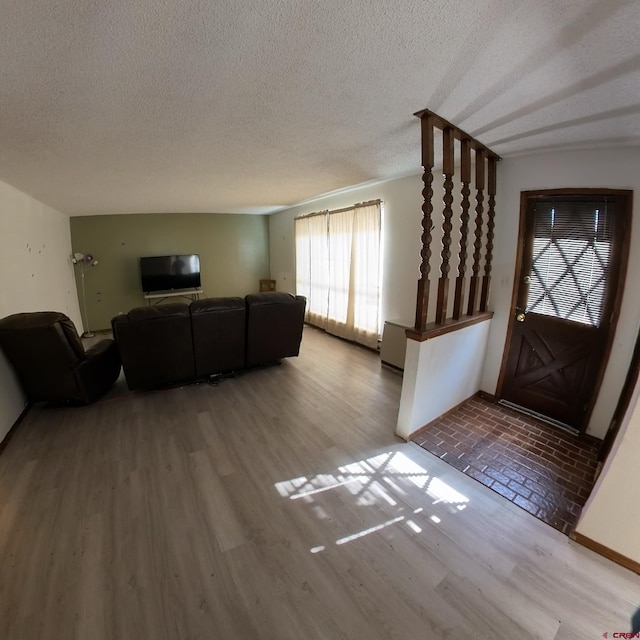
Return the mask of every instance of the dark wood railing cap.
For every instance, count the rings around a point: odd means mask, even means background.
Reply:
[[[428,323],[423,331],[419,331],[414,328],[405,329],[405,333],[408,339],[419,342],[423,342],[433,338],[477,324],[492,319],[494,313],[491,311],[475,313],[473,316],[466,316],[457,320],[452,318],[446,320],[440,324],[434,322]]]

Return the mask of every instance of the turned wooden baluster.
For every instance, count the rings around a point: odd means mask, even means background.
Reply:
[[[470,194],[471,166],[471,146],[469,138],[464,138],[461,142],[461,180],[462,184],[461,193],[461,207],[460,248],[458,258],[458,275],[456,279],[455,292],[453,310],[453,318],[457,320],[461,317],[464,304],[465,283],[466,269],[470,202],[469,198]]]
[[[487,311],[488,305],[488,300],[491,277],[493,245],[495,222],[494,223],[495,213],[496,177],[496,159],[493,157],[488,157],[488,180],[487,189],[488,199],[486,245],[485,272],[483,277],[481,298],[480,301],[480,311],[483,312]]]
[[[478,294],[480,265],[482,244],[483,203],[484,197],[485,168],[484,163],[485,157],[484,150],[478,148],[475,155],[476,163],[476,174],[475,178],[476,186],[476,206],[474,251],[473,256],[472,275],[470,279],[470,285],[468,307],[468,315],[474,315],[476,307],[476,302]]]
[[[428,114],[421,117],[422,143],[422,163],[424,170],[422,179],[424,186],[422,191],[423,201],[422,210],[423,214],[422,223],[423,232],[421,238],[422,242],[420,271],[421,275],[418,284],[415,329],[422,332],[426,330],[429,292],[430,285],[429,281],[432,235],[431,237],[433,204],[432,205],[433,191],[432,187],[434,159],[434,126],[433,117]]]
[[[441,275],[439,279],[436,309],[436,324],[443,324],[446,318],[449,284],[449,273],[450,269],[452,220],[453,212],[452,208],[453,198],[454,150],[454,131],[450,126],[443,129],[443,171],[444,177],[443,212],[441,264]]]

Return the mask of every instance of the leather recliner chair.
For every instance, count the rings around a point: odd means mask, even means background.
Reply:
[[[88,404],[95,401],[113,385],[120,373],[120,361],[114,341],[109,339],[102,340],[85,352],[84,348],[73,323],[66,315],[58,312],[35,312],[10,315],[0,321],[0,346],[16,372],[18,378],[30,402],[46,401],[51,403],[70,402]]]

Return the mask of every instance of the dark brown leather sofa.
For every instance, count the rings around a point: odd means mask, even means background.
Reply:
[[[93,402],[106,392],[115,382],[120,372],[120,361],[114,341],[109,339],[102,340],[86,352],[72,322],[66,315],[56,312],[16,313],[0,320],[0,347],[13,367],[30,403],[42,401],[53,403],[70,402],[85,404]]]
[[[276,361],[282,358],[298,355],[302,334],[306,301],[305,297],[282,293],[269,292],[249,295],[244,299],[237,297],[211,298],[195,301],[190,304],[179,303],[137,308],[112,319],[113,334],[121,357],[127,383],[130,389],[151,389]]]

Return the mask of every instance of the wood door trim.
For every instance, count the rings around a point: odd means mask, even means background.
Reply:
[[[570,534],[570,538],[579,544],[612,561],[640,575],[640,563],[635,561],[580,533],[575,531]]]
[[[624,418],[629,406],[640,375],[640,332],[636,337],[635,347],[618,402],[612,419],[598,455],[598,460],[603,463],[607,458],[610,453],[618,434]]]
[[[603,378],[608,365],[618,322],[626,278],[630,248],[633,194],[633,190],[603,190],[589,190],[596,195],[616,195],[621,197],[621,216],[623,220],[622,225],[617,225],[617,233],[621,236],[618,244],[620,255],[616,257],[619,267],[616,290],[611,298],[611,303],[607,306],[605,311],[609,317],[609,325],[606,339],[604,343],[601,366],[595,380],[594,391],[588,404],[581,433],[585,432],[599,394]]]
[[[627,196],[633,193],[633,190],[625,189],[591,188],[561,188],[559,189],[549,189],[529,190],[521,192],[526,198],[538,196],[578,195],[585,196],[595,195],[596,196],[607,195],[616,196],[614,195]]]
[[[497,399],[502,398],[502,392],[506,375],[507,363],[509,348],[513,336],[514,322],[514,318],[517,306],[520,281],[522,274],[522,260],[524,248],[524,233],[526,218],[527,201],[529,192],[523,191],[520,196],[520,212],[515,263],[515,269],[511,301],[509,309],[509,314],[501,364],[495,395]]]
[[[585,432],[597,400],[604,375],[609,361],[617,326],[626,277],[630,247],[631,216],[633,201],[633,191],[624,189],[588,188],[564,188],[560,189],[550,189],[522,191],[520,199],[520,214],[513,288],[507,328],[500,371],[496,388],[496,397],[501,398],[506,375],[507,361],[514,328],[514,319],[517,305],[520,282],[522,275],[522,265],[527,206],[530,199],[538,196],[573,195],[620,196],[622,200],[620,208],[620,212],[623,223],[617,226],[617,232],[622,236],[619,242],[620,252],[616,258],[619,262],[619,272],[615,291],[611,297],[611,302],[604,311],[609,317],[609,326],[606,339],[604,343],[600,367],[594,382],[594,391],[588,403],[580,430],[581,434]]]

